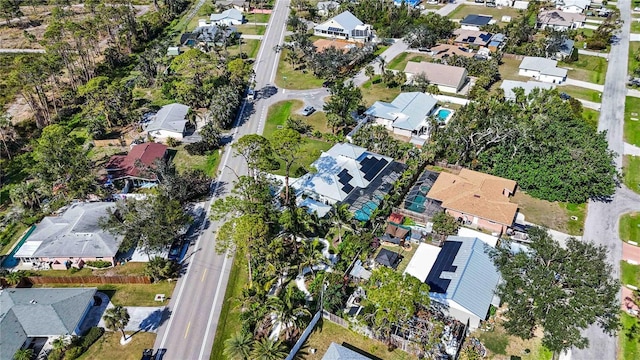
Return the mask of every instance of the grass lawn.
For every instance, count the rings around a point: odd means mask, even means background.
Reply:
[[[315,329],[311,334],[306,343],[309,349],[313,348],[318,350],[313,354],[309,354],[304,358],[307,360],[320,360],[324,355],[330,344],[333,342],[340,344],[346,343],[353,346],[378,358],[384,360],[417,359],[416,357],[397,349],[391,352],[387,351],[387,346],[382,342],[369,338],[342,327],[327,320],[321,319]]]
[[[640,157],[627,155],[623,159],[623,166],[624,184],[630,189],[637,193],[640,193]]]
[[[427,55],[418,54],[414,53],[407,53],[405,52],[400,54],[387,63],[386,68],[396,70],[404,71],[406,65],[409,61],[416,62],[420,62],[425,61],[429,62],[432,58]]]
[[[597,111],[592,109],[584,108],[583,107],[583,112],[582,114],[583,118],[592,128],[597,130],[599,120],[600,112]]]
[[[630,25],[631,25],[631,32],[634,33],[640,33],[640,22],[638,21],[632,21]]]
[[[374,53],[375,56],[382,54],[389,46],[385,45],[378,45],[376,51]]]
[[[381,249],[383,248],[400,254],[403,258],[396,269],[396,272],[403,273],[406,268],[411,260],[416,251],[418,246],[415,244],[411,244],[411,249],[402,248],[397,245],[390,245],[387,243],[379,248]],[[377,256],[378,250],[374,257]]]
[[[636,55],[640,50],[640,42],[630,42],[629,45],[629,52],[628,57],[629,55],[628,63],[629,69],[629,73],[632,73],[639,65],[640,67],[640,62],[636,59]]]
[[[239,32],[246,35],[264,35],[264,34],[266,30],[266,26],[260,25],[248,24],[245,24],[237,26],[238,33]]]
[[[640,288],[640,265],[632,265],[625,261],[621,261],[621,284],[625,285],[629,284]]]
[[[103,336],[90,347],[83,355],[78,358],[80,360],[109,360],[113,359],[124,360],[137,360],[141,358],[143,349],[152,348],[156,337],[155,333],[140,332],[135,334],[132,338],[131,342],[126,345],[120,345],[120,340],[121,336],[120,332],[106,332]]]
[[[640,98],[631,97],[627,97],[625,103],[624,137],[625,141],[634,145],[640,146]]]
[[[541,345],[541,337],[537,336],[527,340],[523,340],[514,336],[508,335],[501,325],[496,325],[492,331],[483,331],[477,330],[471,335],[478,337],[489,351],[488,358],[499,360],[508,360],[516,358],[523,360],[550,360],[552,357],[552,353]]]
[[[564,92],[573,97],[584,100],[595,102],[601,102],[601,92],[594,90],[571,85],[565,85],[558,87],[558,92]]]
[[[586,204],[571,204],[555,202],[551,202],[534,198],[522,191],[518,191],[512,198],[512,202],[517,203],[521,211],[525,216],[525,220],[532,223],[572,235],[581,235],[583,231],[584,221],[586,214]],[[572,220],[570,216],[576,216],[578,220]]]
[[[256,58],[258,51],[259,51],[260,41],[255,39],[240,39],[241,43],[237,45],[229,46],[227,49],[230,55],[238,55],[242,53],[246,53],[248,59],[252,59]]]
[[[12,249],[15,244],[22,238],[28,228],[27,226],[21,223],[16,223],[16,225],[12,227],[7,227],[4,232],[0,235],[4,240],[6,237],[10,239],[5,246],[0,249],[0,255],[4,255],[9,253]]]
[[[633,241],[640,244],[640,213],[629,213],[621,216],[619,226],[620,230],[620,236],[621,240],[626,241]]]
[[[519,67],[521,60],[514,59],[508,58],[503,58],[502,63],[499,67],[499,72],[502,79],[517,80],[523,81],[532,80],[532,78],[524,76],[519,76]]]
[[[621,316],[622,329],[619,335],[620,343],[620,349],[618,353],[618,359],[623,360],[640,360],[640,341],[638,331],[638,327],[640,327],[640,320],[622,311]]]
[[[269,108],[267,116],[267,121],[264,128],[263,137],[270,138],[272,133],[280,127],[283,127],[287,119],[291,114],[296,112],[302,108],[303,102],[299,100],[287,100],[289,101],[284,101],[274,104]]]
[[[372,81],[367,81],[362,85],[361,89],[363,102],[365,107],[370,107],[376,101],[383,101],[390,102],[401,93],[400,87],[390,88],[381,82],[373,85]],[[375,80],[376,78],[372,79]]]
[[[155,307],[164,305],[168,305],[168,299],[172,294],[176,284],[175,280],[170,283],[165,281],[149,284],[82,284],[82,287],[96,287],[101,291],[107,294],[114,305],[129,306],[138,306]],[[78,287],[78,284],[44,284],[33,287],[51,287],[55,288]],[[163,304],[154,300],[156,294],[164,294],[168,297]]]
[[[502,16],[511,16],[513,22],[519,15],[519,13],[517,9],[505,7],[500,9],[496,8],[491,8],[473,5],[461,5],[447,16],[451,19],[464,19],[466,16],[471,14],[486,15],[492,16],[496,21],[501,22]]]
[[[567,74],[569,78],[600,84],[604,84],[605,76],[607,68],[607,60],[601,57],[595,56],[580,55],[578,61],[567,63],[562,62],[558,66],[563,67],[570,68]]]
[[[240,330],[241,326],[240,316],[241,312],[239,306],[243,288],[247,285],[248,274],[245,268],[244,256],[235,256],[231,269],[217,328],[210,358],[212,360],[224,359],[223,353],[224,349],[224,341]]]
[[[249,14],[245,14],[245,19],[247,23],[268,23],[270,15],[271,14],[266,14],[253,13]]]
[[[176,166],[176,168],[180,173],[192,169],[198,169],[204,171],[209,177],[215,177],[216,172],[221,158],[221,155],[217,150],[208,155],[191,155],[185,150],[183,145],[176,148],[178,150],[175,155],[172,161]]]
[[[312,72],[307,71],[303,69],[294,70],[290,63],[284,60],[288,51],[289,50],[284,49],[281,54],[276,77],[275,82],[278,87],[288,89],[299,90],[319,88],[322,86],[323,80],[314,76]]]

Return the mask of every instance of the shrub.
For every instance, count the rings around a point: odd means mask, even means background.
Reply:
[[[79,346],[78,346],[68,349],[65,353],[64,360],[72,360],[76,359],[82,355],[84,352],[86,350]]]
[[[51,349],[53,350],[49,352],[47,356],[47,360],[62,360],[64,354],[62,350],[58,349]]]
[[[112,266],[112,263],[108,261],[98,260],[94,261],[87,261],[85,264],[90,267],[101,268],[107,268]]]
[[[201,142],[192,143],[185,145],[185,149],[189,155],[204,155],[209,151],[211,150],[211,146],[203,141],[199,141]]]
[[[85,349],[87,349],[94,343],[103,335],[105,331],[104,328],[100,327],[92,327],[82,339],[81,343],[81,347]]]
[[[169,136],[166,140],[166,142],[167,146],[171,147],[175,147],[179,145],[180,145],[180,141],[174,138],[170,137]]]

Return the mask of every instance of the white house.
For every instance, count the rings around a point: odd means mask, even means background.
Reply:
[[[465,30],[472,30],[479,31],[481,27],[489,24],[492,20],[492,16],[472,14],[470,14],[460,21],[461,28]]]
[[[519,88],[523,88],[525,96],[531,93],[534,89],[538,88],[543,89],[554,89],[556,86],[552,84],[534,81],[527,81],[527,82],[508,80],[504,80],[499,88],[503,89],[505,95],[505,99],[510,100],[516,100],[516,95],[513,89]]]
[[[417,62],[409,61],[404,70],[408,77],[410,78],[418,74],[424,74],[431,84],[436,84],[441,92],[454,93],[458,93],[465,85],[468,79],[468,74],[465,68],[434,63],[426,62]]]
[[[368,42],[372,40],[374,35],[373,31],[370,25],[365,24],[356,17],[350,11],[346,11],[323,23],[315,26],[314,29],[314,35],[323,37],[343,39],[345,40],[359,42]]]
[[[560,84],[566,80],[567,74],[567,70],[562,68],[557,68],[557,61],[555,60],[539,57],[525,57],[522,61],[519,67],[519,75],[524,76],[528,76],[540,81],[549,83]]]
[[[501,279],[500,274],[485,250],[490,247],[490,243],[474,237],[449,236],[441,248],[423,243],[419,246],[407,267],[405,273],[411,275],[428,284],[430,288],[430,297],[434,306],[439,306],[443,312],[455,318],[464,324],[468,324],[471,331],[475,330],[487,316],[491,305],[499,306],[500,300],[495,291]]]
[[[188,122],[186,118],[189,110],[188,106],[176,103],[174,103],[162,107],[154,117],[150,123],[146,126],[145,131],[151,136],[157,139],[166,139],[170,137],[178,140],[182,140],[184,136],[186,125]]]
[[[516,0],[513,4],[513,8],[520,10],[525,10],[528,8],[529,2],[529,1]]]
[[[211,14],[210,18],[211,24],[219,25],[224,24],[229,26],[236,25],[240,25],[244,22],[244,17],[241,11],[240,11],[235,8],[230,9],[226,10],[221,13],[217,14]]]
[[[495,5],[498,6],[505,7],[509,7],[513,6],[513,0],[495,0]]]
[[[574,13],[578,14],[582,13],[589,8],[591,4],[591,0],[564,0],[556,2],[557,8],[562,11],[568,13]]]
[[[540,29],[551,28],[560,31],[564,31],[572,29],[583,28],[586,21],[586,16],[581,14],[559,11],[561,10],[548,10],[546,11],[542,11],[538,14],[537,25]]]
[[[415,135],[419,136],[424,134],[428,135],[429,125],[429,116],[433,114],[437,104],[437,100],[431,96],[421,92],[400,93],[391,103],[377,101],[364,113],[370,118],[378,124],[384,126],[395,134],[408,137]]]

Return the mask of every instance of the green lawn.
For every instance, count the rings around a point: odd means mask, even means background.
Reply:
[[[601,102],[601,92],[594,90],[571,85],[563,85],[557,88],[559,92],[564,92],[573,97],[584,100],[595,102]]]
[[[215,177],[216,173],[221,157],[220,151],[215,151],[208,155],[191,155],[185,150],[183,145],[176,148],[177,151],[172,161],[175,165],[177,170],[181,172],[192,169],[198,169],[204,171],[209,177]]]
[[[578,61],[567,63],[561,62],[558,66],[569,68],[568,77],[573,79],[590,82],[598,84],[604,84],[605,76],[607,68],[607,60],[601,57],[595,56],[580,55]]]
[[[640,244],[640,213],[629,213],[621,216],[620,221],[619,228],[620,236],[621,240],[626,241],[633,241]]]
[[[252,14],[245,14],[245,19],[247,23],[268,23],[270,16],[270,14],[263,14],[255,13],[257,14],[250,13]]]
[[[362,96],[362,100],[365,107],[370,107],[376,101],[382,101],[389,102],[399,95],[401,91],[400,87],[389,88],[381,82],[374,84],[370,81],[368,81],[363,84],[361,88]],[[372,79],[375,81],[376,78]]]
[[[407,250],[407,249],[401,247],[396,245],[386,245],[386,244],[380,247],[400,254],[403,258],[396,269],[396,272],[403,273],[406,268],[411,260],[416,251],[418,246],[411,244],[411,248]]]
[[[101,291],[107,294],[114,305],[129,306],[144,306],[146,307],[168,305],[168,298],[164,303],[158,302],[154,300],[156,294],[165,294],[167,298],[171,296],[175,287],[176,282],[163,281],[151,284],[81,284],[85,287],[96,287]],[[35,287],[48,287],[57,288],[78,287],[78,284],[42,284]]]
[[[640,98],[631,97],[627,97],[625,104],[624,138],[626,142],[630,143],[637,146],[640,146]]]
[[[230,54],[235,54],[243,52],[247,54],[247,58],[251,59],[255,59],[258,53],[260,45],[260,41],[255,39],[241,39],[241,44],[232,46],[228,48]]]
[[[630,42],[629,45],[629,55],[628,53],[629,58],[628,61],[629,73],[632,73],[639,65],[640,67],[640,62],[636,59],[636,55],[640,50],[640,42]]]
[[[224,349],[224,341],[240,330],[241,326],[240,314],[241,315],[240,303],[242,292],[248,281],[248,274],[245,268],[244,256],[235,256],[229,277],[222,307],[210,358],[212,360],[217,360],[224,359],[223,353]]]
[[[544,360],[551,360],[553,354],[541,345],[541,337],[534,337],[528,340],[523,340],[515,336],[509,336],[501,325],[496,325],[491,331],[483,331],[477,330],[471,335],[479,338],[489,351],[487,359],[497,359]]]
[[[582,114],[583,118],[592,128],[597,130],[599,120],[600,112],[597,111],[592,109],[584,108],[583,107],[583,112]]]
[[[139,332],[133,335],[131,342],[126,345],[120,345],[120,340],[121,336],[120,332],[106,332],[103,336],[94,343],[83,355],[78,358],[80,360],[109,360],[113,359],[124,360],[137,360],[141,358],[143,349],[153,348],[156,337],[155,333]]]
[[[631,32],[634,33],[640,33],[640,22],[638,21],[632,21],[630,25],[631,25]]]
[[[572,235],[582,235],[583,231],[584,221],[586,214],[586,204],[572,204],[557,202],[551,202],[544,200],[534,198],[522,191],[517,191],[515,195],[511,198],[511,202],[518,204],[521,213],[525,215],[525,220],[532,223]],[[572,220],[570,216],[576,216],[578,220]]]
[[[236,27],[238,31],[239,32],[246,35],[264,35],[264,34],[266,30],[266,26],[260,25],[256,25],[250,23],[246,24],[240,25]]]
[[[427,55],[418,54],[414,53],[405,53],[400,54],[390,61],[388,63],[386,66],[387,69],[390,69],[404,71],[406,64],[410,61],[414,62],[431,61],[431,57]]]
[[[518,9],[504,7],[500,9],[496,8],[491,8],[473,5],[461,5],[447,16],[451,19],[462,19],[471,14],[488,15],[493,17],[495,21],[501,22],[502,16],[511,16],[513,22],[519,15]]]
[[[284,101],[274,104],[269,108],[267,116],[267,121],[264,128],[263,137],[270,138],[272,133],[280,127],[281,128],[284,126],[287,119],[291,114],[296,112],[302,108],[303,102],[299,100],[287,100],[289,101]]]
[[[640,360],[640,337],[638,329],[640,329],[640,320],[622,311],[621,315],[622,329],[619,335],[620,343],[620,350],[618,355],[618,359],[623,360]]]
[[[625,261],[621,261],[621,281],[622,285],[627,285],[627,284],[635,286],[640,288],[640,265],[632,265]]]
[[[640,157],[627,155],[623,159],[623,166],[624,184],[630,189],[637,193],[640,193]]]
[[[299,90],[319,88],[322,86],[323,80],[314,76],[313,73],[304,69],[300,69],[294,70],[290,63],[285,60],[288,50],[284,49],[281,54],[276,77],[275,82],[278,87],[288,89]]]
[[[516,80],[525,81],[532,79],[529,77],[519,75],[519,67],[521,60],[514,59],[508,58],[503,58],[499,67],[499,72],[502,79]]]

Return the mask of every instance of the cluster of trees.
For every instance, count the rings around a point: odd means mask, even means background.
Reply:
[[[404,3],[397,7],[393,2],[382,2],[374,0],[366,0],[355,3],[349,2],[342,4],[339,11],[343,11],[347,10],[353,13],[359,19],[367,24],[371,24],[380,37],[393,38],[401,38],[412,31],[414,25],[418,25],[427,22],[421,14],[419,9],[413,8]]]
[[[505,101],[502,95],[484,97],[460,109],[446,128],[435,128],[433,139],[437,145],[437,156],[450,162],[478,169],[517,181],[520,187],[533,196],[551,201],[585,202],[588,198],[604,198],[613,194],[618,176],[613,160],[614,155],[608,148],[604,133],[598,133],[583,120],[581,107],[563,101],[555,90],[537,90],[526,96],[520,88],[515,101]]]
[[[476,92],[486,93],[486,91],[483,92],[479,89],[487,90],[496,82],[500,79],[499,67],[501,58],[500,54],[494,54],[491,59],[481,59],[474,57],[468,57],[453,55],[452,57],[440,60],[442,62],[448,65],[462,67],[468,70],[468,75],[478,77],[470,95],[470,97],[475,99],[479,96]]]
[[[450,38],[457,26],[457,25],[449,19],[435,13],[431,13],[422,16],[419,23],[414,25],[405,35],[403,40],[412,48],[431,48],[440,40]]]
[[[609,15],[598,27],[593,33],[586,41],[586,48],[594,50],[602,50],[607,48],[611,42],[612,37],[614,33],[620,28],[619,20],[620,16],[619,9],[614,9],[616,10]]]
[[[358,108],[362,101],[362,94],[360,89],[351,82],[345,83],[340,81],[333,84],[330,88],[330,96],[327,102],[324,104],[323,109],[327,115],[327,124],[332,127],[332,131],[335,135],[336,130],[342,130],[355,124],[354,113]]]

